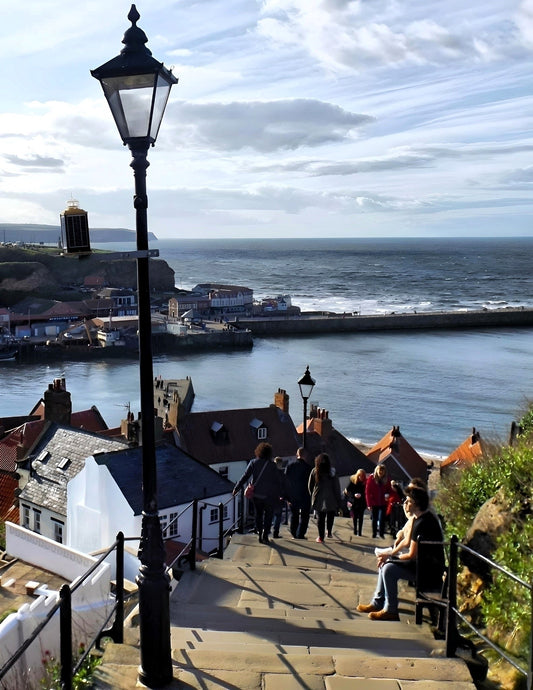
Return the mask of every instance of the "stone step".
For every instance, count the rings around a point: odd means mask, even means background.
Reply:
[[[290,540],[285,529],[283,538],[263,546],[254,535],[233,535],[223,560],[211,558],[197,564],[196,571],[185,570],[170,599],[171,639],[175,678],[168,688],[255,690],[462,690],[474,690],[474,685],[463,659],[445,659],[442,642],[434,639],[427,625],[415,626],[413,590],[405,585],[400,586],[400,622],[369,621],[366,615],[356,612],[357,603],[370,600],[376,581],[376,560],[373,552],[377,542],[367,537],[354,537],[349,520],[335,522],[334,538],[318,545],[314,540]],[[138,686],[139,635],[135,616],[130,616],[125,645],[109,645],[104,656],[104,664],[97,670],[95,689],[100,690],[126,690]],[[317,528],[311,525],[310,534]]]
[[[234,631],[192,628],[180,628],[172,627],[171,632],[171,644],[174,649],[236,649],[242,646],[252,649],[259,646],[274,653],[284,650],[293,650],[297,649],[319,653],[327,652],[333,654],[336,650],[340,653],[369,653],[386,654],[391,657],[413,656],[419,658],[426,658],[435,653],[443,654],[443,643],[438,644],[428,636],[423,636],[414,630],[412,635],[398,635],[398,630],[381,628],[372,636],[368,636],[368,631],[314,630],[307,628],[297,631],[283,631],[279,629],[267,630],[258,630],[254,633],[247,627],[246,633]]]
[[[207,690],[230,688],[242,690],[342,690],[476,690],[464,665],[459,659],[421,659],[408,657],[394,658],[364,654],[357,650],[350,654],[309,651],[305,653],[297,650],[280,651],[245,649],[239,650],[206,648],[205,650],[177,650],[172,654],[175,664],[173,681],[166,687],[170,689],[185,688]],[[95,671],[94,690],[130,690],[135,687],[142,687],[137,680],[139,656],[137,647],[109,644],[106,650],[105,663]]]

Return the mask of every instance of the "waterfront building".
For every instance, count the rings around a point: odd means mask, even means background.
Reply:
[[[254,451],[259,443],[265,441],[272,445],[274,454],[281,457],[287,462],[295,458],[296,451],[301,442],[288,410],[288,395],[281,388],[275,395],[275,403],[267,407],[208,411],[188,414],[178,426],[177,431],[178,445],[192,455],[200,459],[221,475],[234,483],[240,478],[248,463],[254,456]]]
[[[441,463],[440,468],[441,476],[458,469],[463,469],[471,465],[490,452],[489,446],[481,436],[480,432],[474,427],[471,434]]]
[[[141,447],[135,447],[96,453],[86,458],[82,469],[68,483],[66,501],[68,532],[68,545],[84,553],[93,553],[106,547],[113,542],[118,531],[122,531],[126,536],[140,535],[143,505]],[[233,484],[203,463],[169,443],[161,443],[156,448],[156,461],[158,481],[157,502],[163,537],[168,543],[167,551],[170,561],[178,543],[183,547],[190,541],[192,533],[192,510],[185,509],[198,497],[200,511],[204,516],[200,523],[198,535],[199,549],[208,552],[215,549],[218,543],[218,504],[224,503],[224,524],[226,529],[236,521],[236,504],[231,499]],[[133,581],[139,568],[136,549],[138,542],[129,545],[125,560],[126,577]]]
[[[420,478],[426,481],[431,467],[418,453],[401,434],[399,426],[393,426],[367,453],[367,457],[371,460],[374,466],[381,463],[386,466],[389,477],[403,484],[407,484],[414,477]]]

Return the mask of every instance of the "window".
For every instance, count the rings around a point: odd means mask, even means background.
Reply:
[[[218,471],[219,471],[220,476],[221,476],[227,479],[229,475],[229,471],[228,466],[221,466]]]
[[[263,440],[267,438],[267,428],[265,427],[260,427],[257,431],[257,436],[258,440]]]
[[[53,520],[54,530],[54,537],[55,541],[59,543],[63,543],[63,537],[64,523],[56,520]]]
[[[34,509],[33,508],[34,526],[34,531],[38,533],[41,533],[41,511]]]
[[[159,517],[161,530],[163,538],[167,536],[166,532],[168,521],[168,519],[166,515],[160,515]]]
[[[218,522],[219,518],[219,509],[217,508],[211,508],[210,511],[210,523],[213,523]],[[226,504],[223,508],[223,520],[226,520],[228,517],[228,507]]]
[[[178,513],[170,513],[169,520],[170,522],[168,530],[168,536],[173,537],[178,536]]]
[[[22,526],[25,528],[30,529],[30,508],[27,506],[23,505],[22,508]]]

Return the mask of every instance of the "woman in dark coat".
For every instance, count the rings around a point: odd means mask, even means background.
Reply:
[[[349,510],[353,520],[354,535],[361,536],[364,514],[367,506],[365,494],[367,478],[366,472],[360,468],[355,474],[350,477],[350,482],[344,491],[347,501]]]
[[[250,461],[244,473],[235,485],[232,494],[236,495],[243,486],[250,482],[254,484],[254,491],[253,500],[255,515],[255,525],[259,538],[260,543],[268,544],[274,509],[283,495],[283,490],[281,482],[281,474],[272,458],[272,447],[269,443],[263,442],[258,445],[255,450],[255,458]]]
[[[335,514],[341,509],[342,501],[339,481],[334,468],[331,467],[330,458],[326,453],[322,453],[315,458],[315,466],[309,477],[309,491],[311,495],[311,506],[317,513],[317,524],[319,535],[316,540],[320,543],[324,542],[325,536],[325,529],[327,526],[327,536],[331,539]]]

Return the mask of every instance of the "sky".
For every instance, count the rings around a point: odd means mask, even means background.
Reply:
[[[177,75],[155,147],[149,150],[148,187],[148,227],[160,239],[180,238],[514,236],[533,235],[533,0],[177,0],[141,0],[136,4],[151,52]],[[0,172],[0,221],[59,225],[59,215],[72,197],[89,213],[90,227],[135,228],[131,152],[123,146],[99,84],[89,72],[119,54],[131,4],[120,0],[73,3],[69,0],[25,0],[22,7],[0,0],[1,39]]]

